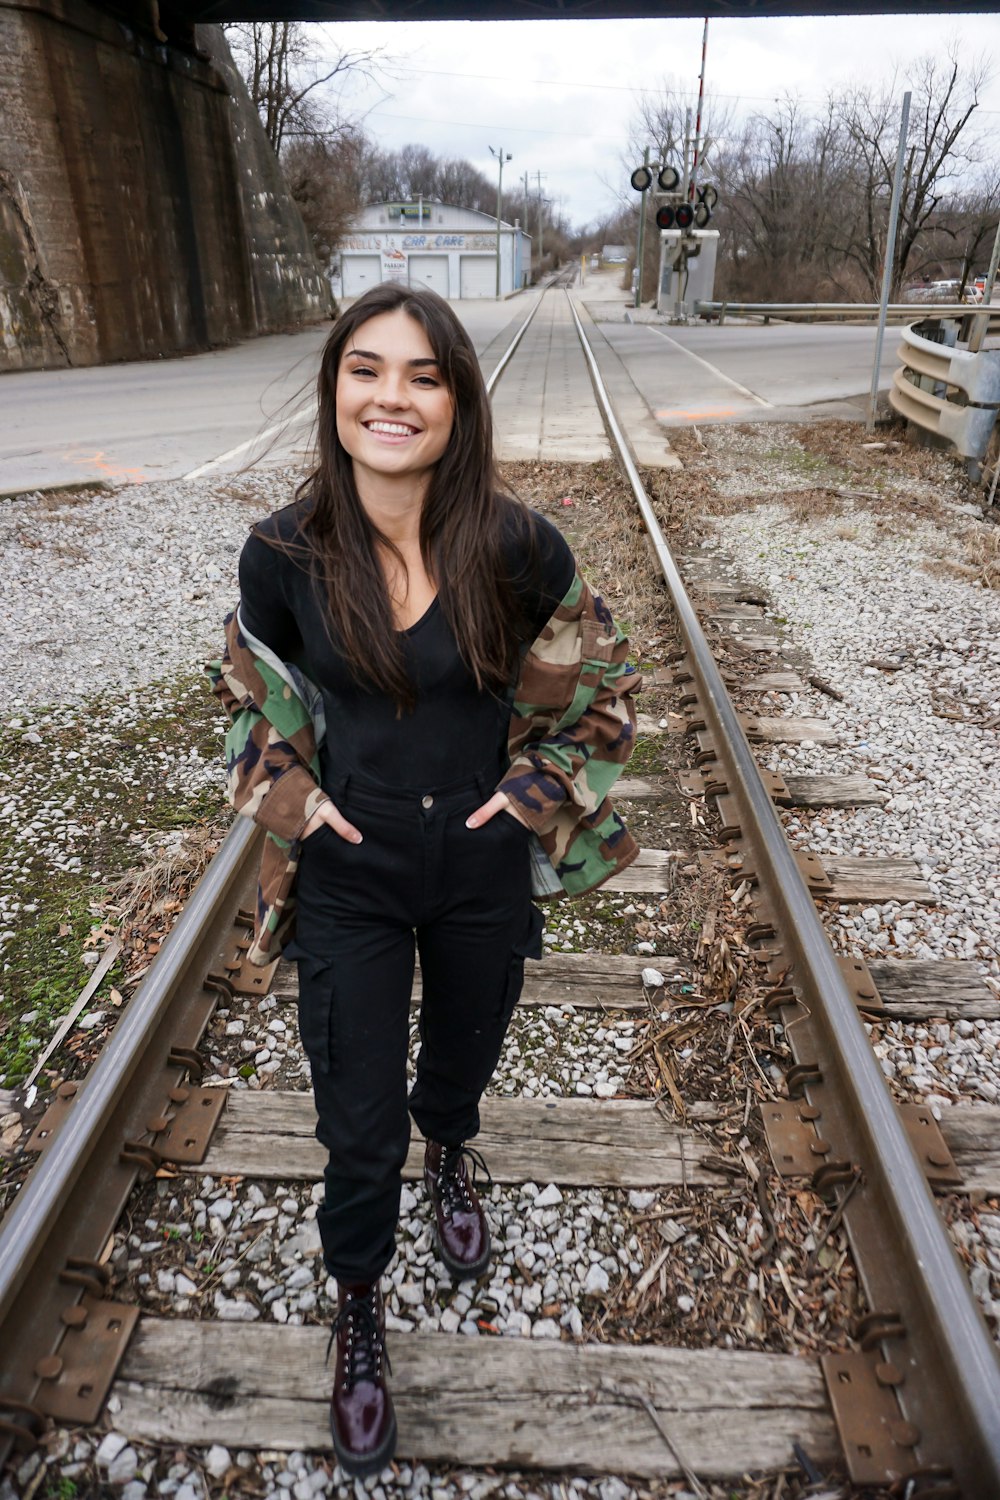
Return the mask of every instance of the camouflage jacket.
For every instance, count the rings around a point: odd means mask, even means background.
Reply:
[[[633,698],[642,680],[626,659],[628,644],[605,605],[577,573],[565,596],[524,654],[513,696],[508,738],[509,767],[498,784],[532,830],[532,895],[540,899],[587,893],[624,869],[636,858],[638,847],[612,806],[608,792],[633,750],[636,722]],[[302,829],[320,803],[329,799],[320,784],[319,748],[325,732],[321,694],[296,667],[287,664],[242,628],[238,612],[226,617],[226,654],[206,669],[232,723],[226,737],[229,800],[237,810],[267,830],[258,885],[255,931],[248,958],[257,965],[275,960],[293,934],[295,884]]]

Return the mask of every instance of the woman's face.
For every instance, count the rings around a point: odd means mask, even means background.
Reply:
[[[427,479],[446,448],[452,431],[454,403],[423,327],[401,308],[374,316],[358,327],[341,356],[337,376],[335,409],[338,438],[352,459],[358,492],[363,496],[367,480],[383,489],[386,481]]]

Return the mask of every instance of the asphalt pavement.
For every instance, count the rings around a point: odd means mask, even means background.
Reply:
[[[309,462],[318,361],[330,324],[326,321],[300,330],[183,358],[44,372],[12,372],[0,376],[0,495],[99,481],[115,485],[239,470],[261,462]],[[666,455],[670,427],[699,422],[864,414],[875,330],[833,325],[762,325],[686,326],[625,322],[627,297],[617,288],[618,271],[593,278],[574,291],[574,299],[595,318],[597,355],[627,427],[648,455]],[[584,360],[575,349],[560,293],[541,319],[533,345],[497,386],[496,414],[501,455],[588,459],[605,450]],[[506,301],[455,302],[488,374],[540,292],[533,290]],[[887,333],[880,386],[888,388],[899,334]]]

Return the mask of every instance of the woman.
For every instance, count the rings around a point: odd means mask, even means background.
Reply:
[[[331,1428],[337,1457],[348,1474],[376,1472],[393,1456],[396,1428],[388,1390],[380,1278],[392,1256],[411,1114],[426,1141],[424,1171],[442,1262],[455,1280],[479,1277],[490,1265],[490,1235],[467,1165],[481,1159],[464,1144],[479,1132],[478,1101],[494,1070],[523,979],[524,958],[541,956],[541,917],[529,896],[584,892],[626,866],[638,851],[606,796],[632,748],[637,677],[626,660],[627,643],[579,575],[557,529],[502,492],[493,461],[490,410],[474,349],[448,304],[429,291],[387,284],[371,289],[338,319],[324,349],[319,377],[318,462],[292,504],[255,528],[240,557],[240,611],[227,622],[227,653],[215,672],[215,687],[234,720],[227,739],[232,801],[267,829],[252,959],[268,963],[289,938],[299,969],[299,1022],[312,1072],[320,1140],[330,1154],[319,1221],[326,1265],[339,1286]],[[406,1061],[415,946],[420,956],[423,994],[415,1081],[407,1100]]]

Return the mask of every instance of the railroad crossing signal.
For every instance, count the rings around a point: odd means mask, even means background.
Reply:
[[[643,194],[653,188],[655,170],[657,187],[653,197],[668,199],[657,210],[654,221],[660,230],[676,228],[684,232],[693,227],[705,229],[712,218],[712,211],[718,201],[718,191],[714,184],[704,184],[693,193],[696,202],[691,202],[692,190],[690,186],[687,193],[679,191],[680,175],[675,167],[668,164],[655,169],[644,165],[634,170],[630,179],[633,189]]]
[[[671,270],[678,274],[681,291],[676,314],[683,319],[687,315],[683,299],[688,282],[688,264],[702,253],[703,237],[694,231],[707,229],[719,197],[717,188],[711,182],[696,188],[691,179],[681,188],[681,174],[669,163],[651,166],[647,148],[643,165],[632,171],[630,179],[632,188],[642,195],[637,254],[638,281],[635,290],[635,306],[639,306],[642,299],[643,246],[648,193],[656,202],[655,223],[661,234],[657,307],[661,308],[661,300],[669,283],[667,268],[668,257]],[[666,233],[672,230],[678,231],[676,239]]]
[[[664,205],[659,208],[655,216],[656,226],[662,230],[674,228],[685,230],[689,229],[696,221],[696,211],[689,202],[682,202],[675,207],[668,205]]]

